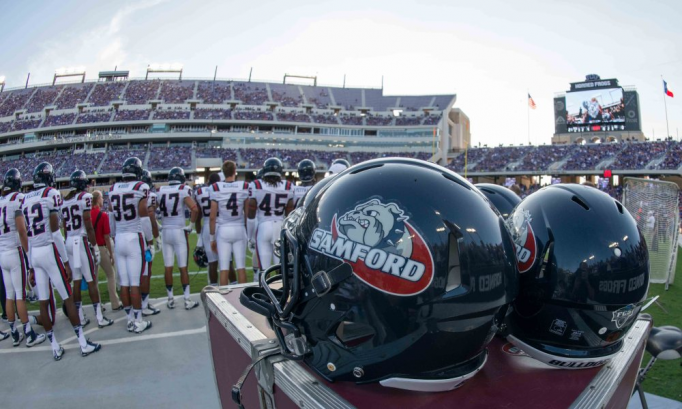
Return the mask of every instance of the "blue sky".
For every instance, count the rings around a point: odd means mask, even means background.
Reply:
[[[640,93],[643,130],[648,137],[664,138],[666,131],[661,74],[677,96],[667,100],[671,135],[682,126],[682,50],[681,2],[669,1],[498,1],[300,1],[190,1],[186,0],[94,1],[20,1],[0,0],[4,23],[0,27],[0,75],[7,76],[7,87],[23,86],[30,71],[32,84],[50,82],[56,67],[85,66],[92,80],[100,70],[127,69],[135,77],[143,76],[148,63],[183,63],[186,77],[211,78],[217,65],[219,78],[247,78],[252,66],[254,79],[281,81],[284,73],[316,75],[321,84],[341,85],[345,73],[347,86],[380,86],[383,74],[386,94],[458,93],[457,106],[471,117],[472,142],[491,145],[527,142],[527,90],[533,96],[538,108],[530,113],[531,142],[549,144],[553,131],[552,99],[555,93],[568,89],[569,83],[582,80],[586,74],[597,73],[603,78],[618,78],[621,85],[635,85]]]

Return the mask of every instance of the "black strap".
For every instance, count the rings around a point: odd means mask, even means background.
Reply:
[[[263,360],[272,356],[280,354],[282,352],[278,349],[269,351],[269,352],[259,358],[255,361],[248,365],[242,375],[238,380],[236,384],[232,388],[232,400],[238,405],[239,409],[244,409],[242,401],[241,389],[249,374],[254,367]]]
[[[315,297],[322,297],[334,287],[341,282],[352,276],[353,272],[352,266],[347,263],[343,263],[327,272],[325,271],[320,271],[314,274],[311,280],[311,284],[304,289],[304,295],[301,303]]]
[[[97,216],[94,223],[93,229],[96,231],[98,223],[102,215],[103,211],[101,209]]]

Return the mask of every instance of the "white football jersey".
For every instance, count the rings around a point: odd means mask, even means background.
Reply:
[[[149,190],[149,186],[143,182],[135,181],[125,181],[116,183],[112,186],[109,193],[111,214],[115,224],[115,230],[117,234],[124,233],[142,233],[143,231],[139,213],[139,202],[148,197]]]
[[[13,192],[1,197],[0,198],[0,252],[12,250],[16,251],[16,247],[21,246],[16,227],[15,219],[17,211],[21,211],[21,202],[23,201],[24,195],[19,192]]]
[[[300,186],[294,186],[293,189],[293,195],[294,206],[295,208],[298,204],[299,200],[303,198],[308,191],[313,187],[313,185],[303,186],[298,185]]]
[[[27,224],[27,233],[30,247],[40,247],[52,244],[53,242],[52,232],[50,228],[50,214],[54,212],[58,212],[62,204],[62,199],[59,191],[51,187],[45,187],[25,194],[21,207],[23,213]]]
[[[148,207],[152,207],[157,208],[158,206],[158,198],[156,193],[157,192],[149,190],[151,191],[148,194],[148,199],[147,203]]]
[[[211,202],[217,202],[219,211],[216,224],[220,226],[225,225],[238,225],[245,226],[244,215],[245,200],[249,198],[249,183],[241,181],[227,182],[224,181],[212,184],[209,194]]]
[[[83,212],[92,210],[92,195],[87,192],[81,192],[76,194],[72,197],[64,201],[61,210],[61,216],[66,229],[66,235],[75,237],[86,236],[87,233],[85,229],[83,218]]]
[[[279,182],[276,186],[272,186],[266,183],[262,180],[257,179],[252,182],[249,187],[250,192],[250,197],[255,199],[258,207],[257,216],[258,222],[276,220],[283,220],[286,207],[289,200],[293,198],[293,186],[291,182],[283,180]]]
[[[187,186],[183,184],[162,186],[157,193],[158,197],[158,208],[163,219],[163,225],[164,229],[169,228],[184,228],[186,225],[186,220],[185,213],[186,207],[184,199],[191,196],[191,189]]]
[[[211,186],[204,186],[197,190],[195,198],[200,210],[202,216],[207,220],[203,222],[205,226],[208,226],[207,221],[210,216],[210,212],[211,206],[210,196]]]

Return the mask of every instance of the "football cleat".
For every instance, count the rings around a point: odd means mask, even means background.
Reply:
[[[32,336],[27,336],[26,345],[27,348],[30,348],[34,346],[38,345],[42,343],[46,340],[46,335],[44,334],[37,334],[33,333]]]
[[[133,321],[129,321],[128,320],[127,327],[128,332],[133,332],[135,328],[135,322]]]
[[[59,349],[57,350],[53,350],[53,356],[55,360],[56,361],[60,361],[62,358],[65,352],[65,351],[61,345],[59,345]]]
[[[167,306],[169,309],[173,309],[175,307],[174,303],[174,299],[173,297],[169,297],[167,301]]]
[[[185,302],[185,308],[186,310],[190,310],[198,306],[199,305],[198,302],[194,301],[190,299],[186,299]]]
[[[98,320],[98,327],[101,328],[105,327],[110,326],[114,323],[114,321],[103,316],[102,319],[103,320]]]
[[[84,317],[84,319],[81,323],[81,327],[84,328],[90,323],[90,319],[86,317]]]
[[[24,338],[24,334],[20,331],[14,331],[16,332],[11,334],[13,338],[13,346],[15,347],[19,346]],[[3,339],[7,338],[6,337],[4,338],[0,338]],[[9,334],[6,335],[9,336]]]
[[[0,341],[6,339],[10,336],[10,334],[6,332],[0,331]]]
[[[138,321],[140,322],[135,322],[135,325],[134,332],[138,334],[143,332],[148,329],[152,327],[152,322],[150,321]]]
[[[149,305],[144,309],[142,311],[142,315],[146,317],[147,316],[155,315],[160,313],[160,311],[161,310],[157,309],[151,305]]]
[[[92,353],[99,351],[101,348],[101,344],[93,343],[92,342],[88,340],[86,344],[85,348],[81,348],[81,353],[83,357],[85,357]]]

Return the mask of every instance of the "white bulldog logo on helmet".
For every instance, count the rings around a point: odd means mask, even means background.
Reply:
[[[409,219],[395,203],[384,204],[375,198],[365,203],[356,206],[354,210],[346,213],[338,219],[339,231],[353,241],[372,247],[378,247],[383,248],[387,251],[400,254],[406,257],[410,257],[412,250],[412,240],[403,222]]]
[[[378,199],[372,199],[356,206],[339,217],[333,215],[330,231],[319,227],[313,231],[309,244],[310,248],[315,251],[350,264],[356,277],[378,290],[395,295],[408,296],[417,294],[428,288],[433,278],[433,258],[429,249],[421,235],[408,222],[409,218],[397,203],[384,203]]]

